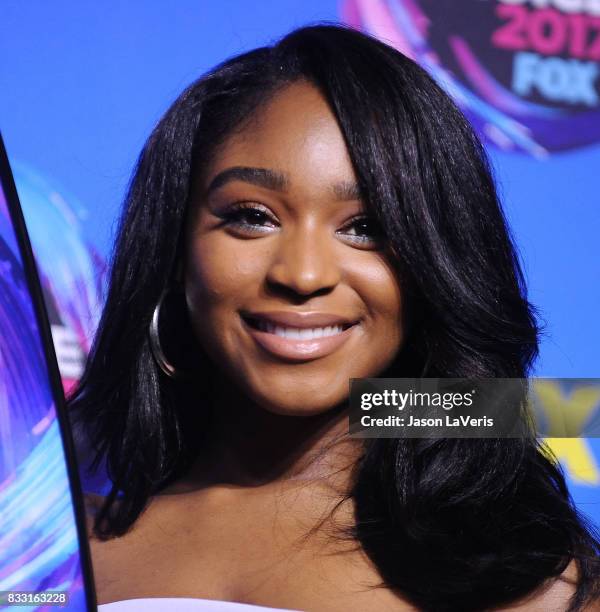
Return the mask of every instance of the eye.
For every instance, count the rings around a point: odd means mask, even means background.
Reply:
[[[379,224],[374,218],[365,215],[352,219],[345,227],[343,233],[354,242],[366,245],[380,245],[384,238],[384,234]]]
[[[238,203],[220,216],[225,220],[225,225],[249,233],[249,232],[268,233],[272,231],[275,222],[268,211],[262,207],[256,204],[242,203]],[[269,222],[272,225],[264,225]]]

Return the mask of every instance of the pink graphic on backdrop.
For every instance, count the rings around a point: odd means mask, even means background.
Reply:
[[[485,140],[501,149],[524,152],[537,157],[545,157],[551,153],[593,144],[600,141],[600,17],[584,5],[560,11],[560,3],[542,7],[529,3],[516,4],[508,0],[493,0],[475,3],[468,0],[347,0],[341,5],[341,17],[348,24],[376,36],[417,61],[449,92]]]

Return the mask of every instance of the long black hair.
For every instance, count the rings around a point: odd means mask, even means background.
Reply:
[[[194,459],[202,429],[200,389],[206,392],[212,378],[201,371],[194,382],[177,382],[165,376],[152,358],[148,329],[157,301],[172,281],[181,250],[191,179],[219,144],[282,87],[302,79],[318,88],[335,114],[346,143],[364,201],[382,227],[412,315],[407,341],[386,376],[476,377],[526,377],[537,354],[540,329],[534,307],[529,303],[520,263],[500,205],[486,154],[467,122],[451,100],[423,69],[393,48],[363,33],[338,25],[320,24],[295,30],[271,46],[259,48],[227,60],[196,81],[180,95],[154,129],[139,157],[128,192],[111,261],[107,299],[85,371],[69,402],[75,432],[84,432],[94,453],[93,471],[104,458],[112,487],[94,521],[95,535],[104,539],[126,533],[152,496],[181,475]],[[600,593],[600,545],[597,535],[575,508],[555,457],[534,439],[375,439],[366,441],[349,496],[355,498],[356,522],[351,532],[378,568],[384,585],[397,590],[423,610],[481,610],[513,601],[562,573],[573,559],[578,567],[577,589],[569,610],[577,610]]]

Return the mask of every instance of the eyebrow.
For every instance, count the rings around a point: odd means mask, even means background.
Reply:
[[[241,181],[249,183],[275,191],[286,191],[289,184],[287,178],[282,173],[268,169],[251,167],[236,166],[226,169],[215,176],[210,183],[207,189],[207,195],[232,181]]]
[[[263,168],[240,166],[235,166],[222,171],[212,179],[207,189],[206,194],[207,195],[216,190],[233,181],[241,181],[256,185],[274,191],[284,192],[288,190],[290,182],[287,176],[283,173],[274,170]],[[331,190],[334,196],[337,200],[344,201],[357,200],[361,199],[359,187],[356,183],[346,181],[342,181],[332,185]]]
[[[341,201],[360,200],[361,198],[360,189],[356,183],[346,181],[342,181],[333,185],[332,188],[333,193],[336,198]]]

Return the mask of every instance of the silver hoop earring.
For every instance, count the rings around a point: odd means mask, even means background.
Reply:
[[[174,291],[168,287],[162,294],[153,312],[152,318],[149,327],[149,336],[151,352],[155,361],[162,371],[170,378],[180,380],[190,378],[194,370],[184,369],[176,365],[167,357],[160,335],[161,310],[166,296]],[[190,333],[184,335],[185,340],[178,339],[176,331],[172,328],[169,332],[169,339],[173,344],[188,342],[190,341]],[[175,317],[172,313],[165,321],[173,327],[173,321]],[[183,347],[187,348],[189,353],[191,347]],[[186,310],[182,314],[186,316]]]
[[[150,345],[153,356],[157,364],[166,375],[172,378],[177,378],[178,374],[177,369],[167,359],[160,343],[159,331],[158,326],[160,311],[164,296],[166,292],[163,292],[154,310],[149,329]]]

